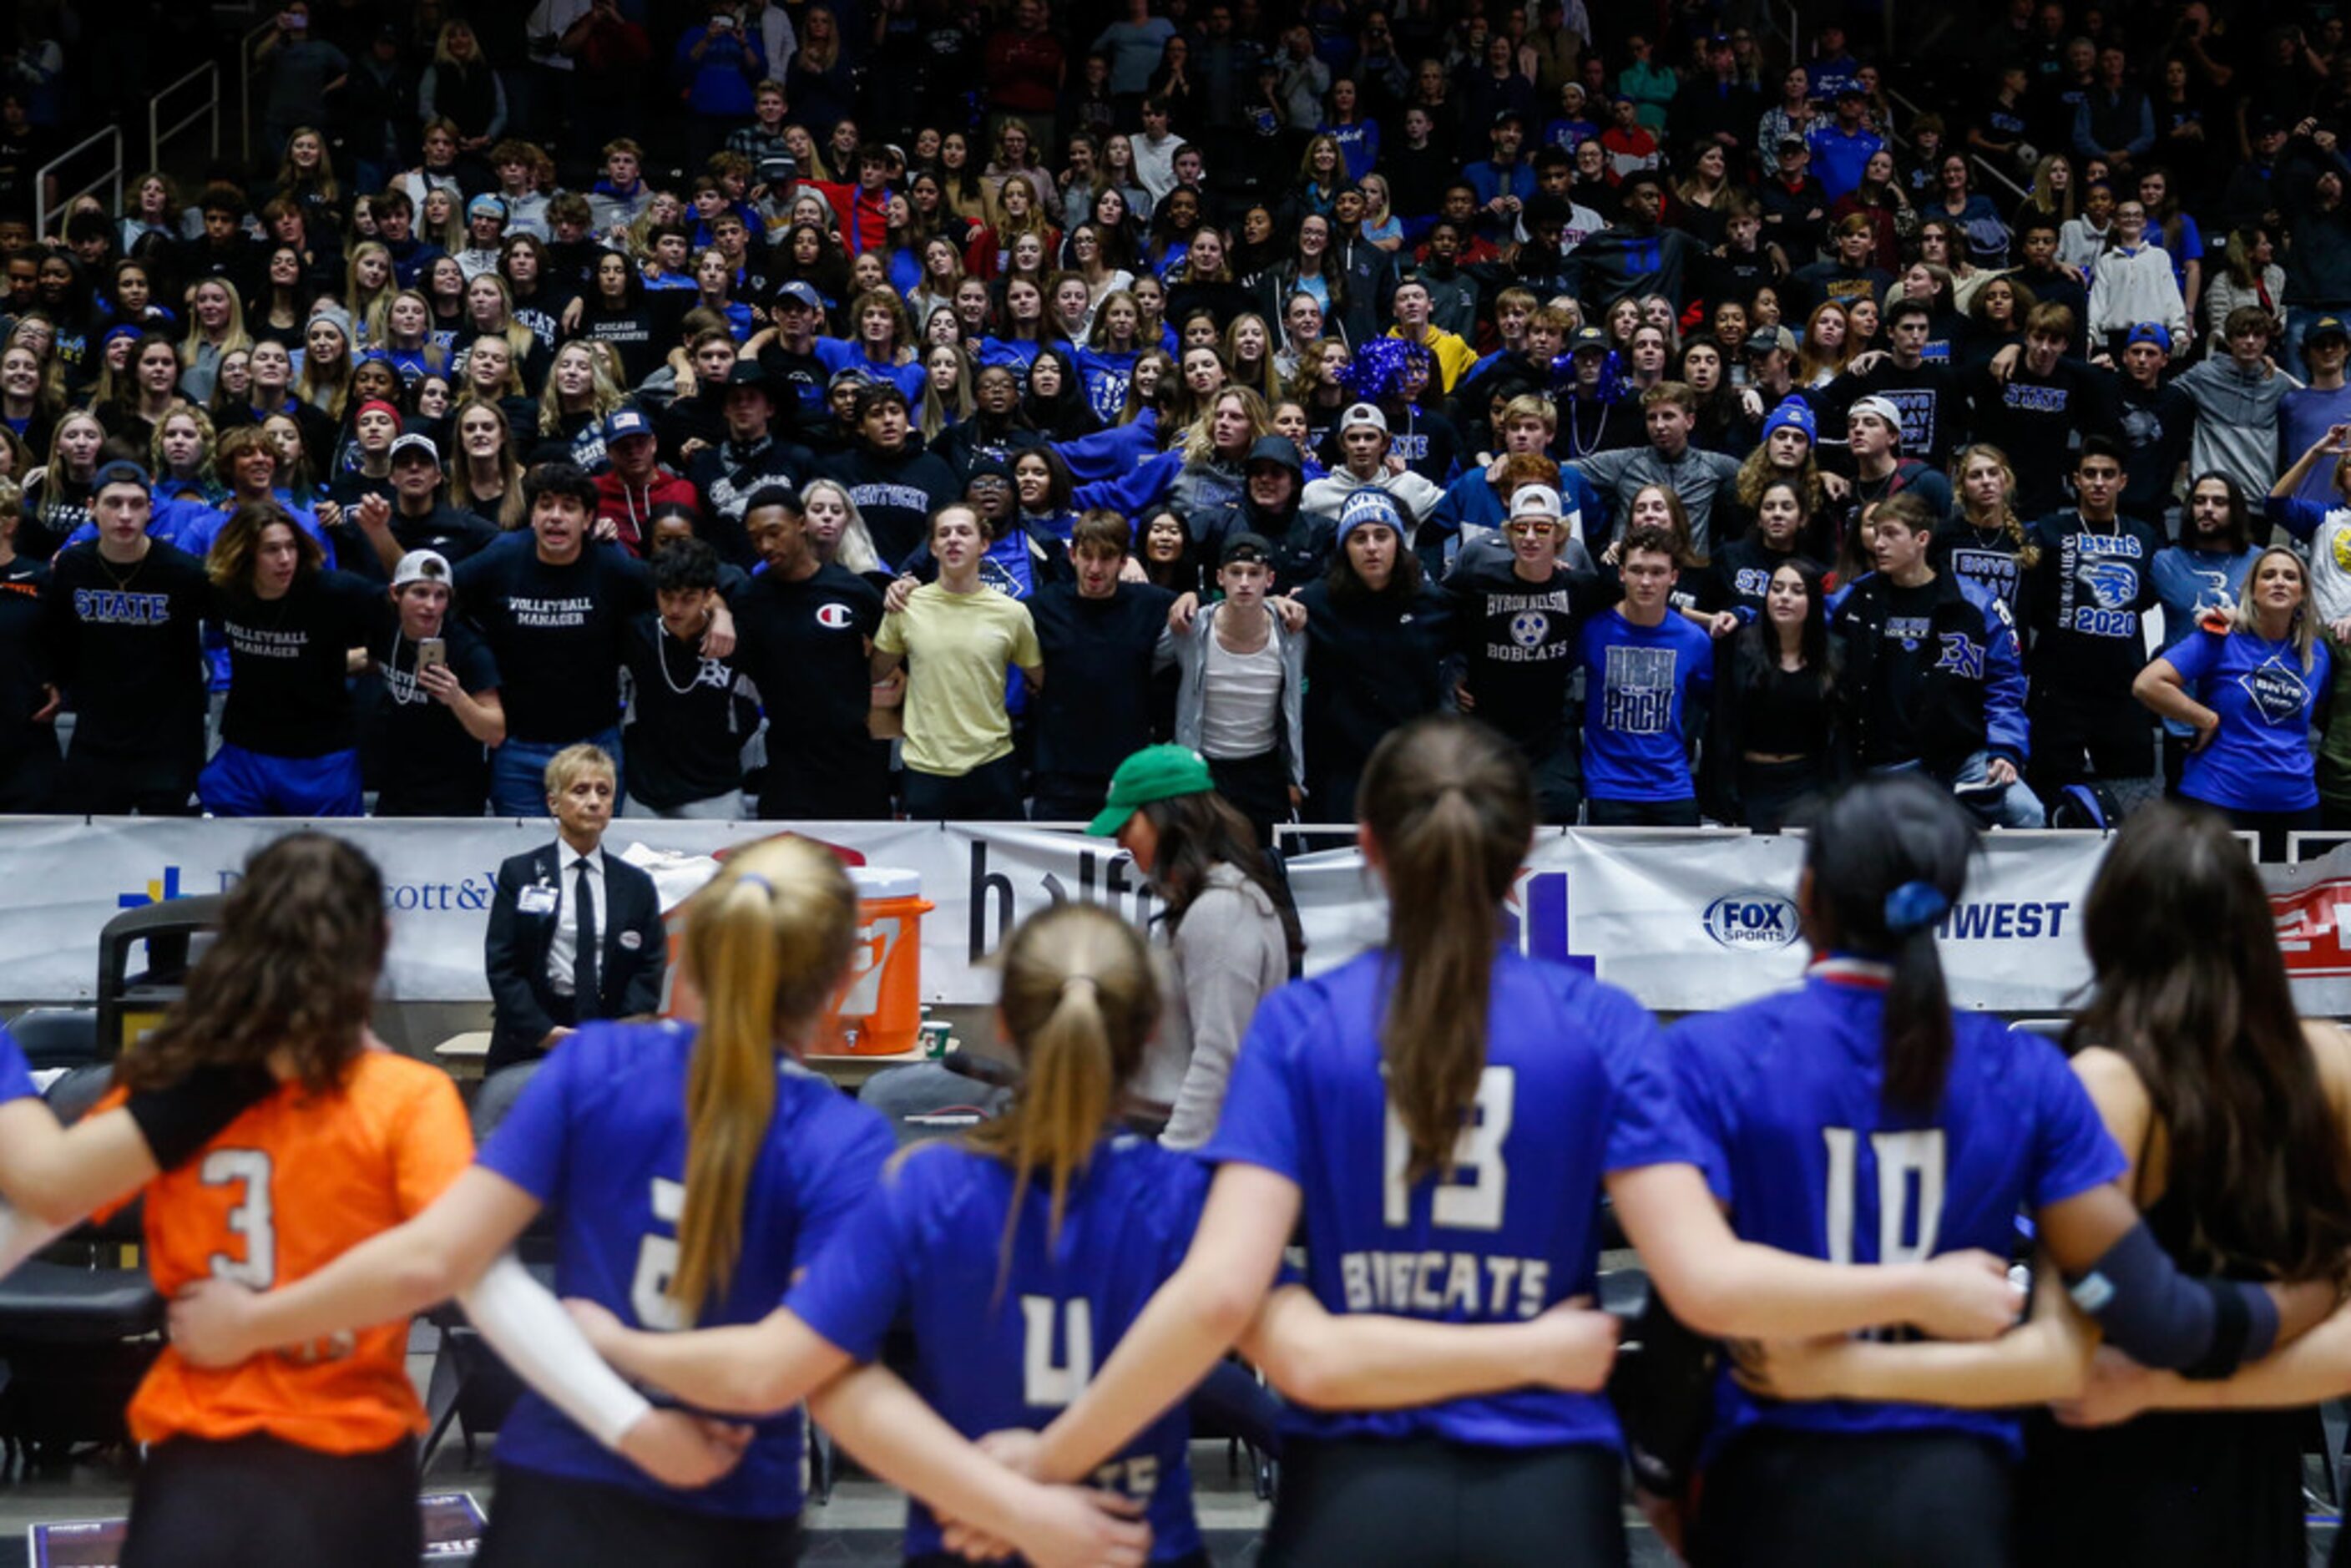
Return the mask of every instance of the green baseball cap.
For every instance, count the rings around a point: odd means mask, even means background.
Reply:
[[[1087,831],[1094,836],[1114,837],[1141,806],[1180,796],[1212,791],[1216,787],[1206,760],[1198,753],[1177,744],[1150,746],[1131,755],[1117,768],[1111,783],[1107,803],[1088,826]]]

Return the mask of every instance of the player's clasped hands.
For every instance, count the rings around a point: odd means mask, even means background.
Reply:
[[[1027,1548],[1026,1558],[1039,1568],[1085,1568],[1089,1565],[1137,1565],[1147,1561],[1152,1537],[1139,1501],[1108,1490],[1075,1486],[1050,1487],[1046,1513],[1032,1518],[1040,1537]],[[1037,1434],[1022,1429],[1007,1429],[985,1435],[977,1444],[982,1451],[1008,1469],[1036,1479]],[[989,1562],[1013,1554],[1015,1545],[944,1516],[940,1521],[946,1548],[972,1562]]]
[[[247,1286],[218,1279],[203,1279],[190,1285],[173,1299],[168,1312],[171,1342],[182,1359],[195,1367],[210,1369],[231,1367],[270,1347],[256,1341],[249,1332],[254,1292]]]

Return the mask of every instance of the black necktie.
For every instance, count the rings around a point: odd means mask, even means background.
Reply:
[[[576,940],[573,966],[574,999],[577,1019],[583,1023],[601,1015],[598,984],[599,955],[597,917],[590,863],[584,857],[575,862]]]

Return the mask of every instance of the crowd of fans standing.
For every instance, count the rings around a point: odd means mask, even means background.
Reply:
[[[31,5],[0,97],[0,808],[281,815],[538,813],[547,759],[584,741],[619,758],[627,810],[662,814],[1068,820],[1091,814],[1119,759],[1155,738],[1193,746],[1252,822],[1346,820],[1371,747],[1416,714],[1458,707],[1501,729],[1533,762],[1552,821],[1784,824],[1846,774],[1919,768],[2002,824],[2109,821],[2164,790],[2209,802],[2264,836],[2351,821],[2351,705],[2334,704],[2351,627],[2351,218],[2343,20],[2281,6],[1990,5],[1917,60],[1876,48],[1881,18],[1814,8],[1792,44],[1752,5],[1491,6],[1134,0],[1116,4],[541,0],[518,19],[422,5],[290,0],[259,45],[250,166],[131,177],[120,213],[85,196],[35,233],[46,163],[95,113],[86,18]]]

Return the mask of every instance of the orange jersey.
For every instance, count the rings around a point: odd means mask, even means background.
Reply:
[[[200,1278],[221,1278],[264,1290],[311,1275],[346,1250],[425,1208],[465,1168],[474,1155],[469,1124],[454,1083],[440,1069],[384,1051],[370,1051],[354,1064],[342,1092],[321,1099],[291,1083],[245,1112],[192,1160],[145,1187],[144,1226],[151,1278],[167,1299]],[[223,1372],[192,1368],[167,1346],[132,1398],[128,1414],[131,1435],[147,1444],[183,1434],[220,1441],[258,1432],[323,1453],[376,1452],[426,1427],[424,1412],[404,1367],[409,1325],[404,1318],[308,1345],[266,1353]],[[121,1103],[119,1088],[99,1107]]]

